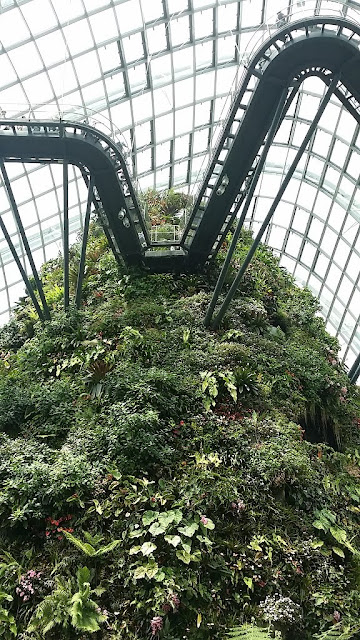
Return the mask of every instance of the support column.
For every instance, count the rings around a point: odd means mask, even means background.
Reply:
[[[219,311],[212,324],[212,328],[217,328],[222,320],[232,300],[242,278],[249,264],[276,209],[290,181],[301,158],[311,138],[314,133],[328,103],[336,88],[339,77],[339,73],[335,75],[327,91],[321,102],[317,113],[293,161],[285,178],[255,239],[237,275],[234,280],[226,297]]]
[[[0,227],[3,234],[11,252],[15,262],[20,272],[22,277],[28,293],[32,300],[36,310],[39,316],[40,320],[44,321],[44,316],[43,311],[40,306],[28,277],[19,257],[1,216],[0,217]]]
[[[252,179],[248,193],[246,197],[243,209],[235,230],[221,271],[211,300],[207,310],[204,322],[205,326],[209,326],[211,322],[212,317],[217,301],[222,289],[229,267],[232,258],[237,245],[239,236],[245,220],[261,172],[264,166],[269,149],[273,142],[274,138],[286,112],[284,106],[288,90],[286,87],[283,91],[275,114],[264,146],[257,166]],[[286,108],[287,111],[289,105]]]
[[[86,251],[88,235],[90,219],[92,199],[93,199],[93,179],[91,176],[88,186],[88,193],[86,211],[85,217],[81,252],[78,275],[76,293],[76,306],[79,310],[81,301],[82,293],[82,287],[84,275],[85,263]]]
[[[68,206],[68,165],[67,160],[64,159],[63,164],[63,239],[64,261],[64,309],[67,310],[69,306],[69,229]]]
[[[360,355],[359,353],[348,374],[348,376],[350,380],[350,382],[356,384],[358,377],[359,379],[360,373]]]
[[[41,281],[39,277],[25,231],[18,209],[8,176],[5,166],[3,161],[1,159],[0,164],[1,171],[3,178],[4,184],[10,204],[24,247],[32,272],[43,308],[43,317],[46,319],[50,319],[50,314],[44,293]]]

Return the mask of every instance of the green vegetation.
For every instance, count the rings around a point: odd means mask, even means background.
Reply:
[[[43,267],[42,276],[53,320],[41,326],[27,298],[20,302],[10,323],[0,330],[0,638],[25,640],[138,639],[282,639],[357,638],[360,606],[360,498],[359,393],[349,382],[338,358],[338,346],[316,314],[317,303],[309,292],[298,289],[268,249],[261,246],[219,331],[205,330],[202,322],[219,266],[202,275],[155,275],[119,269],[98,226],[93,222],[88,246],[82,310],[62,312],[62,260],[53,260]],[[243,232],[228,280],[228,285],[250,242],[250,235]],[[79,249],[74,246],[71,259],[74,287]]]

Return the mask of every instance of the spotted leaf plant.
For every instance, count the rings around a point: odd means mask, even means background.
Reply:
[[[215,528],[213,521],[205,516],[198,514],[192,517],[187,517],[182,509],[171,509],[163,512],[147,510],[143,514],[141,520],[142,526],[136,524],[129,534],[129,540],[139,540],[138,544],[133,545],[129,550],[129,556],[136,556],[137,559],[133,566],[133,575],[135,580],[155,578],[157,582],[164,581],[166,574],[166,566],[164,566],[164,555],[168,565],[172,565],[178,561],[186,565],[201,562],[203,550],[211,550],[212,542],[207,534]],[[162,565],[157,561],[161,558]]]

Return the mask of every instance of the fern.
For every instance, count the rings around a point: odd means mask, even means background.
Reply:
[[[92,633],[100,629],[99,623],[104,622],[105,616],[101,613],[97,604],[90,597],[92,593],[96,593],[99,591],[90,589],[90,571],[86,566],[77,570],[77,577],[78,591],[72,596],[71,581],[57,579],[57,587],[52,594],[48,595],[38,606],[27,630],[29,632],[37,631],[44,635],[56,626],[61,626],[67,629],[71,624],[75,629]]]
[[[53,593],[49,595],[39,604],[27,630],[29,632],[39,631],[44,635],[54,627],[59,624],[64,628],[68,627],[70,618],[69,609],[71,598],[71,585],[70,581],[66,581],[59,578],[57,580],[57,586]]]
[[[226,637],[232,640],[273,640],[273,636],[271,636],[268,629],[261,628],[254,625],[245,624],[237,627],[234,627],[227,632]]]
[[[80,540],[67,531],[63,531],[67,539],[71,542],[79,549],[84,553],[89,556],[93,557],[97,557],[105,554],[111,551],[119,544],[120,544],[121,540],[114,540],[107,545],[96,549],[89,543],[85,543]]]

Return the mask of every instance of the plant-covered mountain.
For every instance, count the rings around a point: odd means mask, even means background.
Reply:
[[[221,328],[216,332],[205,329],[202,323],[219,267],[199,275],[155,275],[119,269],[98,226],[93,223],[88,250],[82,310],[62,311],[62,261],[56,259],[43,266],[42,277],[53,320],[40,325],[27,298],[20,302],[11,322],[0,331],[0,551],[0,638],[67,640],[94,638],[106,640],[158,638],[162,640],[248,638],[356,638],[360,604],[360,499],[359,396],[339,363],[337,342],[327,334],[311,293],[297,288],[267,247],[261,247]],[[237,248],[229,283],[252,239],[245,232]],[[79,248],[72,248],[72,280],[76,282]]]

